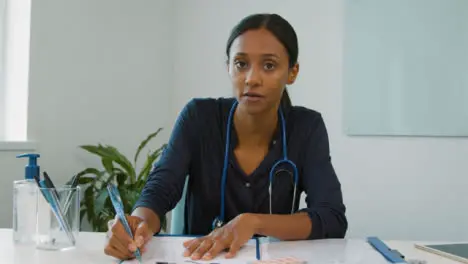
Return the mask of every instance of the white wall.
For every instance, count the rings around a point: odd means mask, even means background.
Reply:
[[[178,73],[175,78],[176,90],[173,107],[174,114],[192,96],[205,96],[230,95],[230,89],[223,63],[225,44],[231,27],[244,16],[256,12],[277,12],[287,18],[296,29],[300,40],[300,56],[301,68],[298,82],[289,88],[294,103],[319,110],[324,116],[329,132],[333,162],[342,183],[345,201],[348,207],[349,237],[373,235],[394,239],[424,239],[445,240],[468,239],[468,161],[468,140],[460,138],[393,138],[375,137],[351,138],[344,135],[342,125],[342,54],[344,2],[339,0],[265,1],[218,1],[214,0],[196,1],[177,1],[176,14],[176,48],[175,67]]]
[[[170,118],[167,114],[172,96],[172,29],[167,26],[172,17],[173,5],[171,1],[137,0],[139,1],[90,0],[62,1],[58,0],[32,1],[32,10],[29,113],[29,138],[38,142],[38,151],[43,156],[39,161],[42,169],[47,171],[53,178],[62,183],[85,166],[98,164],[98,160],[77,148],[82,144],[106,143],[114,144],[126,154],[133,155],[140,141],[159,127],[167,128],[154,146],[166,140],[169,130]],[[0,152],[0,179],[2,208],[0,212],[0,227],[11,227],[12,180],[23,178],[25,161],[15,160],[16,152]]]
[[[157,127],[164,126],[169,130],[182,106],[192,97],[231,95],[224,64],[224,46],[231,28],[243,16],[255,12],[277,12],[289,19],[299,34],[301,71],[297,83],[289,89],[294,103],[322,111],[329,131],[333,161],[342,183],[350,226],[349,237],[375,235],[392,239],[445,240],[468,239],[467,186],[468,158],[468,143],[467,139],[423,138],[349,138],[342,133],[342,80],[343,2],[339,0],[264,1],[219,1],[215,0],[141,1],[73,1],[45,0],[33,2],[30,95],[30,136],[40,143],[41,165],[53,175],[64,179],[83,166],[94,162],[75,147],[80,144],[101,141],[118,144],[126,152],[132,153],[135,142]],[[22,175],[22,163],[14,159],[14,152],[0,153],[0,166],[7,177],[0,177],[4,192],[0,193],[5,204],[0,215],[0,226],[10,226],[11,181]],[[173,52],[162,51],[163,48],[174,48]]]

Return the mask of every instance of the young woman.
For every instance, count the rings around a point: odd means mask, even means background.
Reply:
[[[285,19],[275,14],[256,14],[244,18],[232,31],[226,46],[227,67],[234,93],[234,98],[207,99],[193,99],[184,108],[179,116],[166,149],[152,171],[132,214],[128,219],[135,237],[134,241],[128,236],[119,221],[114,221],[104,253],[122,259],[131,258],[136,248],[143,247],[152,236],[160,231],[160,218],[175,207],[181,198],[185,181],[188,176],[185,211],[185,234],[201,236],[185,242],[185,256],[195,259],[211,259],[224,250],[228,250],[227,257],[234,257],[239,248],[255,235],[275,237],[284,240],[343,238],[347,230],[347,222],[340,183],[331,164],[327,131],[320,113],[303,107],[291,105],[286,86],[293,84],[299,72],[297,36],[293,28]],[[306,194],[307,207],[299,209],[299,201],[302,191]]]

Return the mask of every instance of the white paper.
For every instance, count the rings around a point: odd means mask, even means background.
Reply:
[[[261,243],[260,247],[261,259],[266,260],[287,257],[294,257],[305,261],[309,264],[388,264],[389,262],[378,252],[364,240],[326,239],[322,240],[302,241],[287,241],[279,242]]]
[[[151,241],[148,243],[146,252],[142,254],[143,264],[154,264],[158,262],[167,262],[168,264],[179,263],[189,264],[192,263],[217,263],[221,264],[238,263],[245,263],[256,260],[256,244],[255,240],[251,240],[239,250],[235,258],[231,259],[226,259],[225,256],[226,252],[221,254],[212,260],[208,261],[196,260],[198,261],[191,261],[191,259],[183,256],[185,249],[183,246],[183,242],[190,239],[189,237],[173,237],[170,236],[166,237],[153,237]],[[138,264],[138,260],[132,260],[121,262],[124,264]]]

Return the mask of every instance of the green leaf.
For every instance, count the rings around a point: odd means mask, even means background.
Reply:
[[[100,171],[94,168],[89,168],[85,169],[78,173],[77,176],[81,176],[80,177],[87,174],[92,174],[97,175],[101,173]]]
[[[128,177],[128,175],[124,173],[116,173],[116,178],[118,186],[124,186]]]
[[[101,213],[100,218],[101,216],[101,223],[99,227],[97,227],[97,231],[100,232],[106,232],[108,229],[108,222],[113,219],[114,219],[114,214],[115,216],[114,209],[112,208],[104,208]]]
[[[93,154],[97,155],[102,158],[109,157],[109,154],[105,147],[104,147],[100,144],[96,146],[92,145],[83,145],[79,147]]]
[[[114,168],[112,159],[104,157],[101,160],[101,161],[103,165],[103,166],[108,173],[112,173],[113,172],[113,168]]]
[[[102,211],[104,209],[104,205],[107,198],[109,197],[108,194],[107,188],[102,188],[98,193],[96,197],[94,205],[94,209],[95,215],[99,215]]]
[[[104,158],[110,159],[114,162],[118,164],[129,174],[130,178],[132,181],[136,178],[135,171],[132,164],[131,163],[123,154],[118,151],[115,147],[108,145],[104,146],[100,144],[96,146],[88,145],[82,145],[81,148],[89,152],[97,155],[101,157],[101,159]]]
[[[96,180],[99,180],[103,173],[100,171],[94,168],[88,168],[78,173],[77,176],[79,179],[78,181],[80,185],[91,183]],[[90,174],[92,175],[88,176],[86,176]]]
[[[94,182],[96,179],[96,177],[80,177],[78,181],[79,185],[84,185]]]
[[[161,154],[167,145],[168,144],[165,144],[159,148],[148,155],[144,165],[140,172],[138,176],[138,181],[141,182],[146,182],[148,176],[154,163]]]
[[[88,187],[84,193],[84,204],[86,209],[86,213],[88,217],[88,221],[92,224],[94,224],[95,220],[94,207],[94,196],[93,189],[92,187]]]
[[[134,166],[136,167],[137,162],[139,155],[142,150],[153,138],[157,136],[162,129],[163,128],[159,128],[156,132],[152,133],[149,135],[147,137],[144,141],[141,142],[138,148],[134,158]]]
[[[108,150],[114,155],[114,161],[120,165],[124,171],[126,171],[129,176],[130,180],[133,181],[135,180],[136,176],[135,170],[133,166],[128,159],[115,148],[111,146],[108,146]]]
[[[130,214],[133,207],[140,195],[140,190],[135,189],[131,188],[127,188],[123,189],[124,188],[120,189],[119,189],[124,207],[124,209],[125,213]]]

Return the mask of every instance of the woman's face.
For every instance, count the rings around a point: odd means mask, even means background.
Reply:
[[[239,36],[232,44],[229,55],[228,70],[231,81],[234,89],[234,93],[239,102],[239,106],[251,114],[258,114],[278,108],[285,86],[293,83],[298,72],[298,64],[289,69],[289,57],[286,49],[278,39],[266,29],[258,29],[256,30],[250,30]]]

